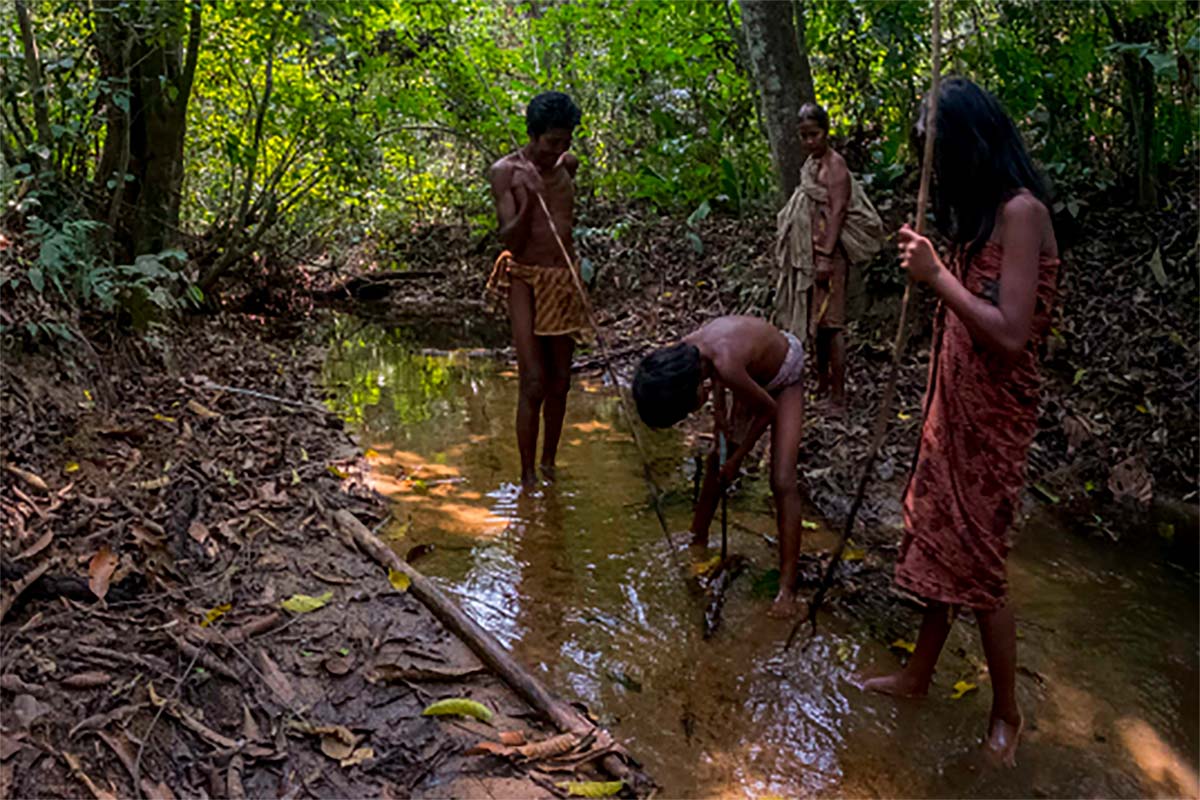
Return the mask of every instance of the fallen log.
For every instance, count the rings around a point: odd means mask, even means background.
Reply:
[[[474,653],[529,705],[547,717],[561,732],[585,735],[598,732],[596,726],[572,706],[555,696],[526,669],[489,633],[452,602],[425,576],[402,559],[347,510],[343,509],[334,514],[334,521],[344,534],[380,565],[406,575],[410,581],[409,592],[428,608],[439,621],[471,648]],[[645,796],[655,788],[653,781],[638,768],[627,754],[612,752],[605,755],[601,762],[603,768],[615,778],[622,780],[639,796]]]

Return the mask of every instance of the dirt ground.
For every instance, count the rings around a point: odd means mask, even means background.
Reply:
[[[412,596],[391,586],[387,572],[353,548],[330,521],[335,510],[348,509],[371,528],[385,520],[389,509],[359,481],[366,462],[338,419],[322,408],[316,378],[324,349],[293,325],[231,317],[193,320],[169,346],[169,362],[143,351],[114,358],[94,384],[68,382],[49,362],[5,369],[2,513],[4,590],[0,726],[0,797],[450,797],[562,795],[555,783],[599,777],[586,766],[557,772],[553,761],[519,766],[497,755],[466,755],[472,746],[515,731],[531,742],[555,733]],[[474,698],[495,713],[490,725],[467,717],[425,717],[420,712],[435,700],[452,697]]]

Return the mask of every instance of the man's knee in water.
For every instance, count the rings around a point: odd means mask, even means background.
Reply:
[[[543,370],[539,368],[522,371],[519,377],[519,388],[522,399],[536,403],[541,403],[547,397],[548,383]]]
[[[551,375],[546,377],[544,381],[545,397],[560,398],[564,398],[569,392],[571,384],[571,376],[569,371],[563,375]]]

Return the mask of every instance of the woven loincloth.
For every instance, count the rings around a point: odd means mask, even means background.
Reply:
[[[487,292],[497,309],[506,309],[511,280],[515,278],[529,285],[532,290],[534,306],[534,334],[538,336],[554,336],[569,335],[579,341],[590,339],[591,330],[583,298],[568,267],[526,265],[515,261],[510,252],[504,251],[497,260],[487,283]]]

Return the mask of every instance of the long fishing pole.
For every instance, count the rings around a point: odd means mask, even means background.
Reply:
[[[818,612],[835,576],[865,497],[865,492],[877,457],[886,434],[897,383],[900,361],[908,339],[907,314],[914,281],[909,276],[901,302],[899,319],[893,345],[890,374],[874,421],[871,444],[864,462],[861,477],[843,529],[823,576],[822,582],[810,605],[807,617],[796,621],[791,630],[784,646],[785,651],[790,648],[802,624],[807,621],[815,635]],[[940,83],[941,31],[941,13],[940,0],[932,0],[932,78],[926,120],[924,145],[916,212],[915,230],[919,235],[924,233],[936,133],[937,108]]]
[[[601,361],[605,372],[616,389],[620,405],[630,429],[641,463],[644,478],[650,493],[654,510],[668,549],[686,582],[688,576],[685,568],[674,554],[675,548],[671,540],[669,527],[662,507],[660,491],[654,480],[638,426],[613,368],[609,347],[594,313],[588,296],[577,268],[559,233],[556,224],[542,193],[532,190],[546,218],[548,225],[563,258],[582,303],[589,324],[595,336],[601,355]],[[471,58],[469,50],[464,45],[464,53],[471,64],[498,119],[502,119],[503,115],[492,93],[490,85],[484,80],[476,62]],[[525,155],[512,131],[505,125],[515,153],[527,164],[536,169]]]

